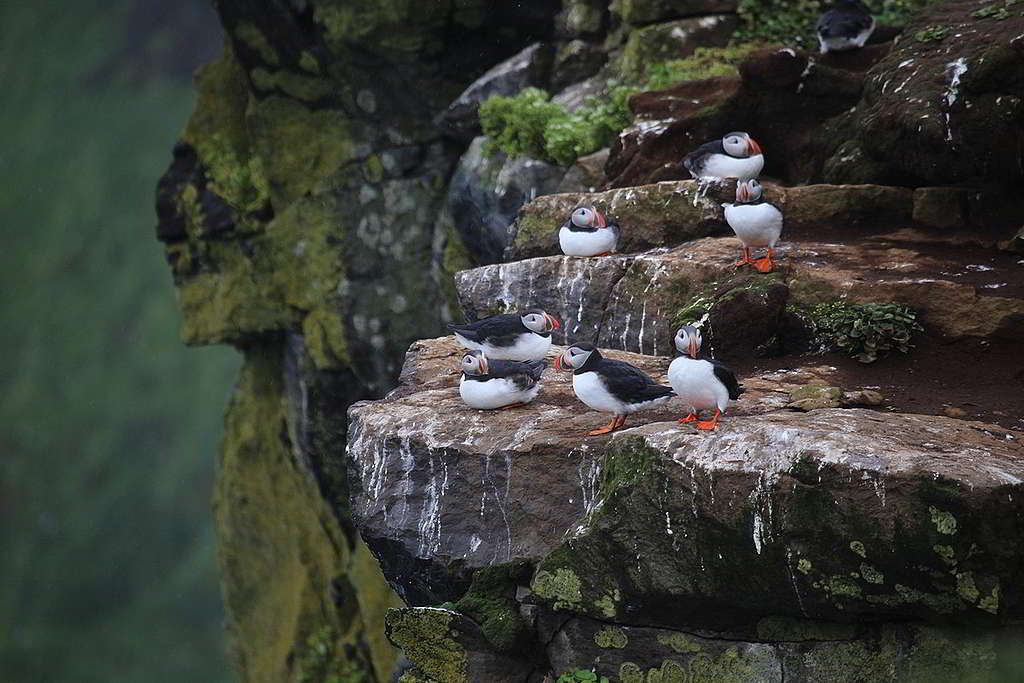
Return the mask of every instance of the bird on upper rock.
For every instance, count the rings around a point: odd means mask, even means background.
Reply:
[[[823,55],[831,51],[844,51],[862,48],[875,29],[876,23],[869,9],[859,0],[836,0],[830,8],[818,20],[816,27],[820,50]]]
[[[731,132],[720,139],[703,144],[684,158],[682,162],[693,178],[701,179],[714,178],[730,178],[745,179],[758,177],[764,165],[763,153],[759,144],[746,132]]]
[[[531,309],[521,312],[496,315],[474,322],[461,325],[449,324],[448,329],[453,332],[458,342],[465,348],[482,351],[488,359],[500,359],[520,361],[540,360],[544,358],[552,345],[551,332],[561,326],[559,320],[540,309]]]
[[[593,206],[582,206],[573,210],[569,218],[560,228],[558,233],[559,245],[564,254],[570,256],[603,256],[615,252],[620,234],[620,227],[614,218],[607,218]]]
[[[781,234],[783,223],[783,215],[780,209],[762,198],[763,188],[755,178],[736,183],[736,203],[723,203],[725,220],[744,245],[742,260],[736,262],[737,267],[752,264],[758,271],[766,273],[774,269],[774,248]],[[767,256],[757,260],[751,259],[751,248],[767,247]]]
[[[614,418],[608,425],[588,432],[590,436],[608,433],[622,427],[627,415],[643,408],[663,403],[676,395],[671,388],[658,384],[643,371],[623,361],[604,358],[592,343],[578,343],[569,347],[556,360],[556,369],[573,371],[573,389],[578,399],[592,409],[613,414]]]
[[[461,398],[469,406],[478,409],[508,408],[527,404],[534,400],[540,389],[541,376],[548,363],[542,360],[526,361],[489,360],[482,351],[474,350],[465,353],[461,360],[462,375],[459,388]]]
[[[675,337],[676,348],[682,355],[671,362],[668,372],[668,378],[675,392],[690,408],[690,413],[684,418],[678,419],[680,423],[696,422],[695,426],[703,431],[715,429],[730,400],[737,400],[744,390],[738,383],[733,371],[718,361],[698,358],[702,339],[699,329],[688,324],[679,329]],[[697,415],[702,411],[708,411],[715,410],[712,420],[700,421]]]

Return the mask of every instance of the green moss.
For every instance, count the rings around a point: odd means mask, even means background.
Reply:
[[[406,608],[390,610],[387,615],[387,633],[392,642],[401,649],[413,664],[432,681],[439,683],[469,683],[467,677],[467,654],[465,648],[458,643],[452,630],[455,613],[435,608]]]
[[[976,586],[972,572],[956,573],[957,588],[957,592],[962,599],[969,603],[976,603],[980,596],[980,592]]]
[[[279,64],[279,57],[277,52],[258,28],[253,24],[249,22],[243,22],[235,27],[234,32],[235,37],[258,53],[263,62],[269,65],[275,66]]]
[[[941,26],[930,26],[918,31],[914,35],[915,39],[920,42],[940,42],[949,35],[952,31],[951,27]]]
[[[661,644],[670,648],[677,653],[685,654],[698,652],[703,649],[701,644],[686,634],[680,633],[662,633],[657,635],[657,641]]]
[[[957,565],[957,560],[955,558],[955,551],[951,546],[945,545],[939,545],[937,544],[933,546],[933,551],[940,557],[942,561],[948,565],[953,566]]]
[[[947,535],[953,535],[957,533],[957,522],[954,516],[948,512],[940,510],[930,505],[929,510],[931,520],[939,533]]]
[[[320,73],[321,68],[319,60],[310,52],[303,50],[300,56],[299,66],[306,71],[316,74]]]
[[[582,602],[581,582],[579,578],[570,568],[559,568],[552,572],[544,570],[538,571],[532,582],[531,586],[534,593],[542,598],[553,601],[555,609],[571,609],[579,607]]]
[[[997,583],[993,588],[991,593],[979,601],[977,607],[992,614],[998,614],[1000,599],[1000,587]]]
[[[823,585],[827,593],[832,596],[850,599],[860,599],[862,596],[862,588],[847,576],[835,575],[828,578]]]
[[[250,75],[253,85],[256,90],[264,92],[278,90],[296,99],[308,102],[314,102],[329,97],[337,91],[337,85],[328,80],[283,69],[271,71],[261,67],[257,67],[251,70]]]
[[[880,584],[884,583],[884,574],[871,565],[866,563],[861,563],[860,568],[860,574],[863,579],[869,583],[876,584]]]
[[[207,170],[208,188],[222,198],[235,209],[241,212],[257,212],[262,210],[269,200],[269,189],[260,157],[256,155],[240,156],[225,134],[215,133],[200,139],[196,144],[197,154]]]
[[[530,630],[520,616],[515,597],[516,586],[524,579],[529,567],[525,562],[481,568],[475,572],[470,589],[455,605],[455,609],[473,619],[481,628],[490,643],[498,650],[503,652],[512,651],[525,646],[530,638]]]
[[[308,638],[298,659],[296,683],[373,683],[374,678],[365,663],[347,660],[342,653],[338,635],[335,630],[329,627],[325,627]]]
[[[594,641],[597,646],[604,649],[614,648],[615,649],[621,649],[626,647],[628,643],[628,638],[624,630],[618,627],[608,626],[603,628],[594,635]]]
[[[622,598],[618,589],[614,589],[613,591],[602,596],[594,602],[594,606],[600,615],[609,619],[614,618],[617,614],[617,607],[616,603]]]
[[[738,76],[738,65],[761,45],[754,43],[745,43],[726,47],[698,47],[691,56],[683,59],[675,59],[648,65],[646,74],[647,80],[644,90],[658,90],[668,88],[685,81],[698,80],[721,76]]]
[[[866,559],[866,550],[863,542],[858,540],[850,541],[849,547],[851,551],[852,551],[861,557]]]
[[[302,329],[305,346],[317,369],[323,370],[341,369],[350,363],[345,337],[344,326],[339,313],[334,310],[319,309],[313,311],[304,317],[302,324]]]

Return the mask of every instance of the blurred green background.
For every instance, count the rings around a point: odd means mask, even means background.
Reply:
[[[227,348],[186,349],[180,342],[174,292],[154,230],[153,189],[193,105],[190,71],[220,51],[218,22],[207,0],[113,2],[0,2],[0,293],[0,679],[7,683],[46,681],[230,681],[213,547],[210,489],[223,412],[240,359]]]

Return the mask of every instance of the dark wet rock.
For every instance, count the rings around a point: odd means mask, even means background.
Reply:
[[[551,90],[557,92],[571,85],[582,81],[595,75],[607,61],[607,53],[597,44],[583,40],[577,39],[567,43],[558,50],[554,58],[550,82]]]
[[[947,187],[927,187],[915,189],[914,194],[913,218],[916,223],[932,228],[943,230],[962,227],[968,223],[967,216],[969,195],[970,191],[963,188]]]
[[[1024,39],[1024,19],[1012,10],[1005,20],[973,16],[992,3],[978,1],[937,3],[918,13],[904,31],[905,38],[897,42],[890,53],[867,73],[863,98],[856,109],[837,122],[832,135],[831,158],[826,162],[822,176],[827,182],[855,181],[909,185],[1019,186],[1024,178],[1017,150],[1024,138],[1021,116],[1024,105]],[[916,34],[936,25],[948,29],[950,36],[941,40],[915,40]]]
[[[579,158],[568,170],[557,188],[557,193],[566,193],[593,192],[604,183],[604,169],[609,153],[609,149],[605,148],[596,152]]]
[[[684,17],[735,12],[738,4],[737,0],[686,0],[682,1],[664,0],[620,0],[614,10],[619,14],[624,22],[636,25],[640,25]]]
[[[630,32],[619,61],[619,67],[622,73],[630,78],[641,80],[645,77],[647,68],[650,64],[689,56],[699,47],[720,47],[726,45],[738,24],[738,18],[732,14],[716,14],[650,25]]]
[[[531,45],[512,57],[493,67],[469,86],[439,117],[438,121],[445,134],[468,140],[481,133],[477,114],[480,103],[494,95],[511,96],[530,86],[545,87],[550,73],[553,51],[550,45],[537,43]]]
[[[487,137],[477,137],[462,156],[448,185],[448,193],[441,218],[442,230],[454,229],[476,263],[488,264],[500,261],[509,239],[508,227],[523,204],[535,197],[555,191],[565,174],[564,169],[542,161],[525,158],[509,158],[499,150],[486,151],[488,142]]]
[[[732,130],[747,130],[762,144],[766,156],[765,175],[784,178],[792,182],[807,181],[816,170],[812,151],[818,147],[814,137],[824,122],[854,106],[860,98],[863,75],[819,64],[817,57],[793,48],[763,48],[752,54],[740,67],[741,77],[722,77],[686,82],[669,89],[638,94],[629,101],[635,120],[613,147],[608,172],[610,187],[617,187],[690,177],[680,162],[685,155],[704,142],[715,139]]]

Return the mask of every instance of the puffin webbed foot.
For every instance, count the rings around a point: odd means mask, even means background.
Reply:
[[[770,257],[766,257],[753,262],[754,267],[761,273],[768,273],[773,271],[775,264],[773,260]]]
[[[704,421],[697,421],[695,425],[696,428],[702,430],[713,430],[717,427],[721,413],[717,408],[715,414],[712,420]]]
[[[679,423],[686,423],[693,422],[698,420],[698,416],[694,413],[689,413],[685,418],[681,418],[676,421]]]
[[[618,429],[624,424],[626,418],[624,416],[615,416],[609,424],[605,426],[588,432],[587,436],[594,436],[609,433]]]

